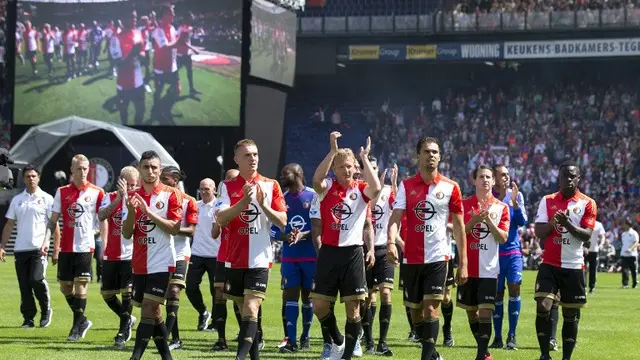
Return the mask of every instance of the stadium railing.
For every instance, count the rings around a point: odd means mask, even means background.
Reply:
[[[640,24],[640,9],[623,8],[611,9],[551,11],[476,13],[471,14],[449,11],[438,11],[431,13],[418,13],[410,15],[369,15],[335,16],[320,15],[320,12],[314,12],[315,16],[303,15],[298,20],[298,33],[302,36],[313,36],[351,34],[410,33],[463,33],[539,31],[578,31],[586,29],[600,29],[637,28]]]

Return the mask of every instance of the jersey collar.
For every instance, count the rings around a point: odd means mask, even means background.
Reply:
[[[417,183],[421,183],[428,186],[432,184],[437,185],[440,181],[442,177],[442,175],[438,171],[432,182],[431,183],[427,183],[423,180],[419,171],[418,171],[415,176],[415,179]]]
[[[85,191],[91,184],[91,183],[87,181],[86,183],[79,187],[76,186],[75,183],[71,182],[71,186],[72,186],[80,191]]]
[[[576,189],[576,191],[574,195],[569,198],[565,198],[565,196],[560,192],[558,192],[559,195],[562,200],[567,202],[574,201],[574,202],[578,200],[578,199],[581,195],[581,193],[579,189]]]

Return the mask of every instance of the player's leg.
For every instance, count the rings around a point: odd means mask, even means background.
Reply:
[[[209,284],[209,296],[211,297],[212,305],[210,315],[211,313],[211,318],[209,322],[204,331],[216,331],[216,324],[214,315],[216,314],[216,293],[215,282],[217,262],[217,258],[207,258],[205,262],[205,266]],[[225,313],[225,319],[226,317],[226,311]],[[187,280],[188,282],[188,275]]]
[[[337,255],[339,250],[333,247],[323,246],[320,250],[316,265],[311,295],[309,296],[313,299],[314,307],[313,305],[314,312],[324,332],[328,335],[328,339],[324,340],[325,344],[332,343],[331,356],[335,352],[336,356],[344,351],[344,337],[341,333],[337,325],[337,320],[332,307],[337,298],[338,290],[338,280],[337,275],[339,270],[336,265],[338,260],[342,260]]]
[[[206,259],[198,256],[193,256],[190,260],[191,263],[188,269],[186,280],[186,294],[188,299],[194,308],[198,313],[198,322],[197,329],[200,331],[204,330],[211,316],[206,307],[200,287],[203,277],[206,271],[206,267],[205,263]]]
[[[449,260],[446,280],[444,292],[444,296],[441,305],[441,311],[443,315],[444,324],[442,328],[443,332],[443,345],[449,347],[453,347],[455,343],[452,333],[452,329],[451,324],[454,306],[451,296],[451,290],[455,282],[454,267],[454,260]]]
[[[285,305],[286,334],[287,342],[284,346],[279,349],[280,353],[294,353],[298,351],[297,336],[297,326],[299,314],[299,300],[302,281],[298,263],[286,262],[281,264],[282,286],[282,291],[283,301]]]
[[[540,360],[546,360],[550,359],[550,343],[552,327],[551,316],[551,312],[558,288],[555,279],[554,272],[554,268],[547,264],[541,264],[537,275],[535,289],[534,297],[536,301],[536,317],[535,326],[541,354]]]
[[[70,77],[75,77],[76,71],[76,54],[71,54],[69,55],[70,65]]]
[[[74,327],[68,340],[74,342],[85,337],[86,333],[93,324],[85,316],[86,312],[88,285],[91,278],[92,253],[86,253],[74,253],[73,260],[73,291],[74,295],[73,308],[73,317]]]
[[[120,275],[120,288],[122,303],[120,314],[120,330],[118,336],[122,342],[120,346],[124,346],[124,343],[130,340],[132,335],[132,330],[137,320],[132,313],[132,309],[133,305],[132,301],[133,281],[132,269],[130,260],[126,261],[119,261],[118,268],[119,266],[118,272]],[[117,339],[115,343],[119,343]]]
[[[227,309],[226,300],[224,296],[225,278],[225,262],[216,261],[215,264],[214,287],[214,296],[215,302],[213,318],[218,335],[218,341],[212,346],[212,351],[227,351],[228,349],[226,338],[226,331]]]
[[[239,338],[240,342],[238,349],[237,356],[237,360],[244,360],[250,352],[251,359],[255,359],[259,358],[259,347],[262,337],[258,322],[260,315],[261,304],[264,299],[266,292],[269,275],[269,269],[258,268],[260,269],[250,269],[244,270],[239,274],[243,274],[243,293],[244,297],[242,306],[242,321]]]
[[[45,53],[44,56],[44,61],[47,68],[47,74],[49,78],[51,78],[53,74],[53,54]]]
[[[560,304],[559,303],[560,293],[558,292],[552,306],[550,314],[551,325],[550,348],[551,351],[557,351],[558,349],[557,335],[557,331],[559,319],[559,308]]]
[[[38,253],[34,253],[32,256],[30,276],[30,281],[33,292],[39,304],[41,313],[40,327],[48,327],[51,322],[52,311],[50,305],[50,296],[49,289],[46,277],[47,258],[42,256]]]
[[[560,302],[562,306],[563,319],[562,336],[563,341],[562,344],[563,360],[570,360],[577,341],[579,320],[580,318],[580,310],[585,306],[587,301],[586,296],[586,288],[583,275],[582,270],[566,269],[558,269],[561,273],[559,280]]]
[[[378,288],[380,296],[379,303],[380,303],[379,324],[379,335],[378,344],[376,349],[376,353],[386,356],[393,356],[392,350],[388,347],[386,342],[392,314],[392,291],[394,287],[394,274],[395,266],[387,262],[386,255],[386,246],[384,249],[376,250],[376,265],[379,261],[381,265],[381,273],[377,274],[378,282]]]
[[[498,277],[497,292],[493,317],[493,324],[495,332],[494,340],[489,348],[500,349],[504,347],[502,336],[502,331],[504,312],[504,295],[506,290],[505,286],[509,261],[509,256],[499,256],[499,262],[500,268]]]
[[[121,282],[119,270],[119,261],[105,261],[103,267],[103,273],[100,292],[103,299],[107,305],[120,319],[120,324],[122,321],[121,317],[123,306],[117,295],[121,293]],[[115,346],[119,347],[124,345],[123,341],[116,336],[115,341]],[[118,335],[122,332],[122,326],[119,327]]]
[[[629,263],[629,267],[631,275],[632,283],[632,288],[636,288],[638,283],[637,280],[637,261],[636,257],[630,257]]]
[[[283,329],[283,339],[277,347],[280,348],[284,347],[288,343],[288,339],[287,335],[288,331],[287,329],[286,308],[286,301],[284,289],[285,289],[285,285],[286,277],[283,272],[284,267],[289,266],[282,262],[281,267],[281,317]]]
[[[419,341],[414,330],[413,323],[411,315],[411,307],[404,305],[405,314],[406,314],[407,323],[409,327],[410,331],[408,335],[408,341]],[[399,283],[398,287],[400,291],[404,294],[404,276],[403,276],[405,265],[403,262],[404,255],[401,249],[398,246],[399,258]]]
[[[30,280],[32,268],[31,263],[33,261],[31,254],[27,253],[15,252],[15,266],[18,282],[21,297],[20,310],[24,320],[22,324],[22,328],[30,328],[35,326],[34,322],[34,318],[37,312],[36,304],[32,292],[32,284]]]
[[[423,334],[425,330],[425,320],[423,314],[423,298],[424,288],[422,276],[422,268],[427,265],[413,264],[404,264],[402,271],[403,301],[405,306],[409,311],[412,324],[412,328],[415,332],[416,339],[424,346]],[[421,360],[432,360],[423,356],[422,355]]]
[[[365,271],[366,282],[368,291],[367,298],[360,305],[360,315],[362,324],[363,334],[365,345],[366,353],[374,353],[375,347],[372,331],[373,321],[371,306],[372,299],[376,297],[377,286],[378,284],[376,275],[379,264],[376,262],[373,268]]]
[[[309,334],[313,318],[313,304],[310,296],[316,264],[315,262],[303,262],[299,263],[302,273],[301,297],[302,303],[302,320],[303,328],[300,340],[300,347],[302,350],[306,350],[310,349],[310,339]]]
[[[182,343],[180,339],[178,321],[178,316],[180,296],[181,291],[186,287],[186,276],[188,269],[188,263],[189,259],[185,257],[185,260],[180,260],[176,262],[176,267],[175,272],[171,274],[167,295],[166,318],[166,326],[168,331],[173,336],[169,346],[171,350],[182,348]]]
[[[64,297],[68,305],[73,313],[75,298],[73,283],[73,277],[74,279],[73,270],[74,266],[73,262],[74,258],[74,253],[60,253],[59,258],[57,274],[57,279],[60,285],[60,290]],[[72,331],[70,331],[69,336],[71,336]],[[72,323],[72,330],[74,328]]]
[[[28,56],[32,69],[32,71],[33,75],[37,75],[37,52],[35,51],[28,51]]]
[[[125,126],[129,125],[128,122],[128,107],[131,100],[130,90],[123,90],[117,89],[118,103],[118,108],[120,116],[121,122]]]
[[[589,252],[588,255],[589,278],[588,280],[589,294],[592,294],[595,288],[597,279],[597,275],[599,263],[599,259],[598,252]]]
[[[142,356],[149,340],[152,338],[160,355],[163,360],[171,360],[172,358],[168,344],[169,333],[165,324],[163,317],[161,305],[165,304],[169,285],[170,273],[156,273],[145,275],[137,275],[134,279],[134,304],[141,305],[137,302],[141,299],[142,313],[142,318],[136,333],[136,342],[131,360],[139,360]]]
[[[476,357],[477,360],[483,360],[492,357],[488,351],[489,342],[491,337],[492,327],[491,321],[495,304],[495,297],[497,290],[497,280],[489,278],[476,279],[478,285],[476,293],[476,297],[478,305],[478,333],[477,337],[478,349]]]
[[[153,110],[157,112],[157,111],[161,111],[160,102],[162,95],[163,89],[166,82],[167,74],[163,73],[158,73],[156,72],[154,76],[155,84],[155,90],[153,98]]]
[[[197,91],[194,86],[193,75],[193,63],[191,55],[188,55],[184,56],[186,71],[189,84],[190,94],[193,95],[197,93]]]
[[[509,256],[509,263],[506,278],[508,286],[509,296],[508,308],[509,318],[509,328],[506,346],[507,350],[517,350],[516,330],[519,319],[519,315],[521,310],[521,302],[520,291],[522,279],[523,265],[522,255],[518,254]]]
[[[133,100],[135,112],[134,119],[134,123],[137,127],[143,125],[143,121],[146,109],[145,92],[144,87],[141,86],[133,90],[132,91]]]
[[[439,307],[441,302],[444,297],[444,290],[448,268],[447,262],[443,261],[423,266],[421,277],[423,287],[423,314],[424,324],[422,332],[422,359],[430,359],[436,351],[435,348],[437,341],[439,329]]]
[[[71,80],[71,55],[70,55],[65,52],[65,53],[63,56],[65,64],[66,70],[67,81]]]
[[[346,316],[345,337],[345,344],[342,359],[349,360],[353,356],[361,356],[362,350],[358,345],[360,334],[362,330],[362,320],[360,314],[360,304],[366,299],[367,293],[365,289],[367,284],[365,268],[364,253],[361,247],[340,248],[336,258],[341,260],[338,273],[338,285],[341,297],[341,302],[345,303]]]

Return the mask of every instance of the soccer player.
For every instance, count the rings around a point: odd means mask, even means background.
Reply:
[[[28,165],[22,169],[26,189],[12,199],[6,215],[7,221],[4,226],[0,246],[0,261],[5,262],[5,249],[14,226],[18,227],[14,247],[15,266],[21,297],[20,310],[24,320],[22,328],[34,328],[34,320],[37,310],[33,294],[38,301],[41,310],[40,327],[48,327],[51,323],[53,311],[50,306],[50,298],[49,287],[45,277],[47,265],[48,250],[50,245],[49,238],[45,238],[46,226],[52,210],[53,202],[53,197],[39,188],[40,174],[34,166]],[[57,264],[60,239],[60,228],[56,226],[54,233],[54,244],[53,265]]]
[[[190,11],[185,18],[185,23],[179,26],[178,35],[181,38],[177,47],[177,62],[178,70],[184,66],[186,69],[190,92],[192,96],[199,93],[194,87],[193,76],[193,64],[191,56],[192,52],[196,54],[200,54],[191,44],[191,37],[193,33],[193,25],[195,17]]]
[[[449,253],[450,257],[447,264],[448,268],[444,292],[444,296],[441,305],[442,312],[444,323],[442,327],[443,333],[443,346],[452,347],[456,344],[452,332],[451,322],[454,307],[451,295],[452,289],[455,284],[454,264],[455,260],[455,247],[453,237],[453,225],[450,217],[447,224],[447,236]]]
[[[88,64],[88,56],[90,36],[89,32],[86,28],[85,23],[81,23],[77,32],[78,48],[77,58],[78,72],[77,76],[81,76],[86,69]]]
[[[632,288],[636,288],[638,284],[637,279],[637,264],[638,252],[637,247],[639,239],[638,234],[632,227],[632,222],[631,218],[625,218],[622,222],[621,229],[625,231],[621,234],[621,239],[622,245],[620,259],[621,257],[622,271],[622,284],[623,288],[627,289],[629,284],[629,273],[631,273],[632,283]]]
[[[390,323],[392,310],[391,291],[393,289],[395,264],[387,262],[386,249],[388,223],[397,191],[397,179],[398,169],[395,164],[390,173],[391,185],[384,185],[384,179],[386,178],[387,170],[382,171],[380,178],[382,189],[372,206],[373,224],[375,232],[374,245],[375,263],[374,267],[366,272],[369,295],[366,301],[366,309],[364,322],[371,324],[365,329],[366,347],[366,352],[371,354],[375,353],[386,356],[393,356],[393,353],[386,344],[386,340]],[[377,290],[380,292],[381,303],[379,320],[380,332],[377,348],[374,350],[372,327],[375,312],[371,309],[375,306],[370,302]],[[371,155],[369,159],[375,172],[378,173],[378,167],[377,160]]]
[[[94,228],[100,205],[105,195],[102,189],[90,183],[87,179],[89,168],[89,161],[86,156],[79,154],[72,157],[71,168],[72,183],[58,188],[54,197],[51,216],[48,223],[45,238],[49,238],[49,234],[56,230],[60,216],[62,216],[62,226],[58,272],[57,276],[60,284],[60,289],[73,313],[73,325],[68,336],[69,342],[75,342],[84,337],[93,324],[85,316],[86,312],[88,284],[91,279],[91,264],[95,247]],[[100,231],[103,240],[108,231],[106,221],[100,221]]]
[[[314,190],[305,186],[303,168],[298,164],[292,163],[285,166],[281,172],[280,181],[286,189],[284,196],[288,210],[287,215],[288,222],[283,232],[276,226],[271,227],[271,237],[276,240],[283,241],[281,270],[284,310],[287,332],[287,343],[278,350],[282,353],[296,353],[299,348],[297,342],[297,326],[299,311],[298,301],[302,297],[302,319],[303,329],[300,340],[300,349],[310,349],[309,332],[313,317],[313,306],[309,296],[311,291],[317,256],[311,237],[311,222],[309,216],[309,210],[313,199],[316,194]]]
[[[368,158],[371,140],[367,137],[367,144],[359,153],[364,167],[363,172],[365,181],[357,181],[352,178],[357,162],[351,149],[339,149],[337,141],[341,134],[333,131],[330,135],[330,151],[315,171],[313,178],[314,189],[321,198],[322,242],[318,258],[311,296],[314,302],[314,312],[323,327],[329,332],[333,345],[331,358],[351,360],[358,337],[361,331],[360,302],[366,299],[366,287],[365,265],[373,267],[375,259],[374,255],[373,238],[367,246],[367,253],[363,255],[363,230],[369,210],[369,200],[377,198],[381,190],[381,185]],[[335,315],[331,310],[331,302],[335,302],[338,293],[345,304],[347,320],[345,330],[347,336],[340,335]],[[326,178],[330,168],[335,175],[335,179]]]
[[[151,89],[148,84],[151,78],[150,69],[150,58],[153,51],[153,44],[151,38],[151,34],[153,33],[154,29],[148,16],[145,15],[140,18],[142,25],[137,29],[141,32],[143,39],[144,47],[144,51],[146,56],[141,59],[141,63],[145,70],[144,76],[145,90],[148,93],[152,93]]]
[[[58,62],[62,62],[63,56],[63,46],[62,36],[63,34],[61,30],[60,30],[58,26],[55,26],[53,30],[54,40],[55,38],[54,45],[56,57],[58,60]]]
[[[216,207],[217,220],[221,226],[226,226],[229,234],[226,263],[225,296],[242,306],[242,320],[239,337],[239,343],[236,359],[244,360],[251,351],[251,359],[259,359],[259,344],[263,335],[258,331],[258,320],[260,306],[265,297],[268,281],[270,264],[272,260],[272,251],[270,239],[270,226],[274,225],[283,229],[287,223],[286,204],[280,187],[277,181],[263,177],[257,172],[259,160],[258,149],[253,140],[244,139],[236,143],[234,150],[234,160],[238,166],[239,176],[229,181],[225,181],[220,187],[220,194]]]
[[[182,342],[179,335],[178,319],[179,301],[180,293],[186,286],[186,277],[191,255],[191,237],[194,235],[196,226],[198,222],[198,206],[196,200],[192,197],[178,189],[178,184],[186,179],[186,174],[174,166],[168,166],[162,169],[160,180],[163,184],[177,189],[182,200],[182,209],[183,217],[178,234],[174,238],[174,243],[176,254],[176,264],[175,271],[172,272],[167,295],[167,314],[166,325],[168,332],[172,334],[172,339],[169,345],[170,350],[182,349]]]
[[[142,357],[149,341],[152,337],[163,360],[171,360],[172,358],[167,342],[168,332],[163,319],[161,305],[165,305],[172,272],[176,270],[176,251],[174,245],[174,236],[178,235],[181,226],[183,207],[181,196],[177,189],[164,185],[160,182],[161,166],[159,155],[153,151],[145,151],[141,156],[139,169],[142,186],[134,193],[128,195],[126,219],[123,224],[122,233],[125,239],[133,239],[133,249],[132,269],[133,273],[133,304],[142,308],[142,318],[137,328],[135,345],[131,359],[138,360]]]
[[[443,298],[448,268],[448,259],[451,251],[446,233],[449,216],[453,225],[453,232],[458,251],[458,283],[462,286],[467,280],[467,271],[466,236],[464,229],[461,192],[458,184],[439,173],[438,168],[441,156],[441,148],[437,139],[430,137],[423,137],[418,142],[416,148],[419,170],[418,174],[403,181],[400,185],[389,224],[387,250],[390,261],[397,264],[398,256],[395,244],[399,225],[403,214],[407,214],[407,234],[405,238],[403,280],[405,305],[411,307],[411,315],[415,330],[422,345],[422,360],[430,360],[434,354],[439,358],[435,349],[439,328],[438,309]]]
[[[42,47],[43,51],[44,61],[47,67],[47,74],[50,80],[53,75],[53,60],[55,49],[55,34],[51,30],[51,24],[45,23],[43,27]]]
[[[132,314],[132,292],[133,284],[131,264],[133,253],[133,243],[128,239],[122,238],[122,226],[123,220],[126,216],[126,209],[123,205],[127,199],[127,194],[136,191],[139,186],[139,174],[137,169],[129,165],[121,170],[117,185],[117,191],[112,192],[105,195],[99,210],[98,217],[101,221],[108,220],[108,234],[103,257],[104,262],[103,267],[101,291],[101,295],[109,307],[120,319],[119,329],[114,341],[114,346],[120,349],[124,348],[125,343],[130,340],[132,329],[137,319]],[[117,299],[117,294],[121,294],[121,300]]]
[[[90,38],[91,42],[90,53],[89,66],[94,68],[96,72],[99,66],[99,62],[98,60],[100,53],[101,45],[104,36],[103,31],[99,24],[94,19],[92,27],[90,31]]]
[[[497,292],[499,268],[499,244],[506,241],[510,222],[508,205],[494,197],[491,191],[495,183],[492,168],[486,165],[480,165],[473,171],[473,178],[475,182],[475,194],[463,200],[465,231],[467,235],[467,255],[469,266],[469,277],[466,283],[458,287],[457,306],[466,310],[471,331],[477,343],[477,351],[476,360],[489,360],[493,358],[488,351],[489,341],[491,337],[491,320]]]
[[[145,53],[143,49],[143,38],[141,32],[136,29],[137,14],[134,9],[129,15],[125,22],[126,26],[122,32],[113,35],[110,42],[110,57],[117,68],[117,79],[116,83],[119,102],[119,108],[121,121],[123,125],[128,125],[128,107],[130,102],[134,102],[135,114],[134,125],[138,126],[142,124],[145,111],[145,99],[144,78],[141,66],[141,58],[145,58]]]
[[[25,53],[30,63],[32,68],[32,73],[35,77],[38,73],[36,66],[37,64],[37,57],[39,49],[38,38],[38,33],[36,29],[32,25],[31,21],[27,20],[25,22],[25,28],[23,34],[24,37]]]
[[[545,243],[544,248],[543,261],[539,268],[535,288],[535,297],[537,304],[536,331],[541,353],[540,360],[550,360],[549,350],[552,325],[550,315],[551,309],[558,292],[564,320],[562,331],[563,343],[563,360],[570,360],[576,342],[580,309],[587,304],[585,285],[582,269],[584,264],[583,243],[590,240],[598,212],[595,201],[580,192],[578,186],[580,179],[580,169],[574,162],[566,161],[559,167],[559,192],[544,196],[539,205],[534,227],[535,235]]]
[[[596,279],[598,270],[599,262],[599,253],[600,247],[604,244],[605,238],[605,230],[602,223],[598,221],[596,221],[592,235],[589,241],[589,251],[587,257],[586,262],[588,266],[588,280],[589,294],[593,294],[596,284]]]
[[[68,23],[65,31],[63,35],[64,51],[64,59],[66,66],[67,74],[67,81],[72,80],[76,75],[76,52],[77,34],[75,30],[75,25]]]
[[[524,202],[524,196],[519,192],[517,184],[510,179],[509,170],[503,165],[498,165],[493,168],[495,183],[492,195],[509,205],[510,217],[511,221],[507,240],[504,244],[500,243],[500,274],[498,278],[498,290],[495,302],[494,318],[495,338],[490,348],[500,349],[504,347],[502,339],[502,324],[504,312],[503,302],[505,289],[505,280],[506,280],[509,293],[508,309],[509,323],[506,345],[506,350],[517,350],[516,332],[521,306],[520,288],[522,280],[523,260],[518,229],[526,225],[528,220]]]

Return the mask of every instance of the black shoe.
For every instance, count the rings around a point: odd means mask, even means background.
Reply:
[[[92,326],[92,322],[85,318],[82,322],[77,325],[74,325],[68,338],[69,343],[70,342],[76,342],[80,339],[85,337],[87,332]]]
[[[558,343],[556,339],[551,339],[550,342],[550,351],[558,351]]]
[[[455,343],[454,336],[453,338],[452,333],[449,329],[449,331],[445,331],[443,330],[444,337],[443,338],[443,346],[448,347],[453,347]]]
[[[211,351],[218,352],[225,352],[229,350],[228,346],[227,346],[226,342],[219,340],[213,345]]]
[[[372,341],[371,343],[367,343],[365,344],[365,348],[364,353],[366,354],[373,355],[376,353],[375,349],[375,345]]]
[[[176,350],[180,350],[183,348],[183,344],[181,340],[179,339],[172,339],[168,346],[170,351]]]
[[[118,349],[124,349],[126,341],[123,333],[118,333],[114,339],[114,347]]]
[[[506,347],[507,350],[517,350],[517,346],[516,335],[514,334],[509,334],[507,338]]]
[[[411,331],[408,336],[408,341],[414,342],[418,342],[419,341],[419,337],[417,335],[414,331]]]
[[[590,295],[594,293],[594,289],[592,288],[593,289],[589,289],[588,294],[590,294]]]
[[[380,342],[382,343],[379,343],[376,349],[376,354],[389,357],[393,356],[393,352],[389,348],[385,342]]]
[[[209,332],[213,332],[217,331],[216,327],[215,326],[215,322],[211,321],[208,326],[203,330]]]
[[[444,359],[438,352],[434,350],[434,351],[432,355],[431,360],[444,360]]]
[[[207,328],[209,322],[211,318],[211,314],[207,311],[205,311],[205,312],[199,315],[198,320],[198,328],[197,326],[198,331],[202,331],[206,328]]]
[[[122,329],[122,333],[124,337],[125,342],[130,340],[132,336],[132,330],[137,320],[134,316],[130,315],[128,319],[126,320],[125,321],[124,328]]]
[[[44,328],[48,327],[51,323],[53,311],[50,307],[49,309],[46,310],[41,312],[40,327]]]
[[[552,360],[551,356],[545,356],[541,355],[539,359],[540,360]]]
[[[300,340],[300,350],[311,350],[310,339],[309,337],[304,337],[306,338],[301,337]]]
[[[23,328],[33,328],[35,327],[34,320],[32,319],[25,319],[21,326]]]
[[[501,349],[505,346],[504,345],[502,338],[498,338],[496,337],[493,342],[489,347],[489,348],[496,349]]]
[[[299,349],[297,344],[293,344],[290,342],[287,343],[287,344],[279,349],[279,352],[284,354],[285,353],[297,353]]]

